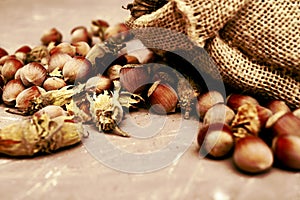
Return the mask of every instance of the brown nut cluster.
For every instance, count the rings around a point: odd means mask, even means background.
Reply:
[[[234,164],[240,171],[252,174],[260,173],[268,171],[273,166],[279,166],[284,169],[300,170],[300,155],[299,151],[300,145],[300,119],[298,114],[299,108],[293,111],[281,100],[272,100],[267,103],[262,104],[252,96],[240,94],[230,94],[226,99],[226,103],[211,103],[213,101],[202,102],[199,103],[207,106],[207,102],[211,104],[204,115],[203,120],[204,125],[200,128],[198,136],[198,143],[201,153],[204,148],[209,157],[220,158],[231,156]],[[224,134],[232,135],[233,142],[224,141]],[[219,132],[218,136],[211,137],[211,132]],[[208,151],[207,144],[215,144],[215,147],[210,147],[210,151]],[[209,94],[204,95],[197,99],[201,100]],[[218,147],[222,141],[224,146],[221,148]],[[229,151],[223,151],[223,150],[225,145]]]
[[[28,89],[28,91],[37,91],[36,88],[41,92],[45,91],[58,90],[69,85],[73,85],[75,82],[86,82],[92,75],[92,64],[86,57],[92,46],[100,39],[100,41],[113,37],[118,33],[128,30],[125,25],[121,23],[117,25],[111,26],[103,20],[93,20],[90,29],[84,26],[75,26],[70,32],[70,41],[64,41],[62,33],[57,28],[52,28],[44,32],[40,39],[41,44],[32,48],[27,45],[22,46],[16,50],[13,54],[9,54],[5,49],[0,48],[0,98],[5,105],[11,107],[26,107],[26,104],[19,99],[28,99],[32,98],[32,93],[23,91]],[[17,96],[22,92],[22,98]],[[94,29],[98,27],[97,31]]]
[[[201,152],[215,159],[225,158],[232,156],[234,165],[240,170],[247,173],[259,173],[267,171],[277,164],[286,169],[300,170],[300,108],[293,111],[281,100],[273,100],[263,105],[258,100],[251,96],[240,94],[231,94],[226,97],[218,91],[204,91],[201,87],[197,88],[175,69],[154,63],[168,63],[149,49],[145,48],[128,53],[126,48],[118,49],[116,55],[110,55],[101,48],[97,49],[99,44],[104,45],[106,40],[125,41],[129,38],[127,25],[120,23],[111,27],[104,19],[92,20],[90,30],[84,26],[78,26],[70,31],[70,42],[63,41],[63,35],[55,28],[46,31],[40,39],[41,45],[36,47],[22,46],[11,55],[4,49],[0,47],[0,93],[1,99],[6,106],[25,109],[30,105],[30,101],[40,96],[47,91],[57,90],[77,83],[85,83],[86,92],[93,92],[99,94],[106,90],[112,90],[115,80],[119,80],[123,91],[140,95],[145,101],[142,107],[150,109],[158,114],[168,114],[181,111],[186,119],[192,116],[197,117],[202,124],[197,139]],[[52,117],[70,114],[60,107],[50,105],[38,111],[35,115],[47,113]],[[83,118],[90,119],[89,102],[83,100],[77,103]],[[115,56],[112,63],[107,63],[106,57]],[[96,57],[90,52],[98,51]]]

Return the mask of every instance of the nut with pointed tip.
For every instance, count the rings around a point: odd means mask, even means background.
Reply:
[[[256,105],[257,113],[258,113],[258,117],[260,122],[260,126],[261,128],[265,128],[265,126],[268,120],[272,115],[272,111],[269,109],[265,107],[258,105]]]
[[[24,85],[28,87],[33,85],[40,86],[42,85],[47,76],[47,71],[44,66],[37,62],[32,62],[30,63],[29,63],[20,69],[20,78]]]
[[[104,39],[104,34],[105,30],[109,27],[109,25],[106,21],[99,19],[95,20],[92,20],[91,24],[90,31],[93,36],[99,37],[102,42]]]
[[[0,66],[3,65],[6,61],[7,60],[13,58],[17,59],[18,58],[14,55],[4,55],[4,56],[0,58]]]
[[[101,93],[105,90],[111,90],[113,87],[113,83],[110,79],[106,77],[101,75],[97,75],[97,76],[92,77],[88,79],[85,85],[85,90],[88,91],[92,91],[96,93],[96,94],[100,94]]]
[[[119,65],[115,64],[117,65],[113,65],[109,67],[106,73],[106,74],[110,80],[119,80],[120,78],[120,71],[122,67],[123,66]]]
[[[170,85],[166,84],[162,84],[157,81],[150,88],[148,92],[148,96],[149,102],[153,111],[158,114],[165,114],[175,112],[175,110],[177,106],[178,101],[178,97],[176,92]]]
[[[1,71],[1,75],[2,73],[4,79],[6,82],[10,80],[14,79],[15,74],[18,70],[19,69],[23,67],[23,62],[18,59],[14,58],[10,58],[8,59],[7,59],[2,67]]]
[[[113,38],[114,40],[121,41],[125,41],[129,35],[129,28],[126,24],[122,23],[118,23],[112,26],[107,27],[104,32],[104,39],[107,40]]]
[[[3,88],[2,100],[6,105],[11,106],[15,105],[15,101],[17,97],[22,91],[26,89],[21,80],[13,79],[6,83],[6,84]]]
[[[88,79],[91,72],[92,66],[90,62],[84,57],[80,56],[76,56],[69,60],[64,64],[62,71],[63,77],[64,75],[64,80],[68,83],[74,83],[75,81],[82,82],[80,81],[85,81]]]
[[[273,124],[271,127],[271,129],[273,133],[274,136],[285,135],[295,135],[300,136],[300,118],[296,117],[292,112],[288,112],[279,117]]]
[[[29,45],[26,45],[22,46],[18,49],[16,50],[14,54],[17,58],[23,62],[25,62],[27,58],[27,54],[32,50],[31,47],[27,46]]]
[[[254,136],[246,136],[246,137],[238,139],[235,145],[233,156],[233,161],[237,168],[245,172],[250,173],[259,173],[264,172],[269,169],[270,169],[273,164],[274,159],[272,151],[264,141],[258,137]]]
[[[63,67],[66,62],[72,59],[72,58],[69,54],[65,53],[55,53],[50,56],[48,67],[47,70],[49,73],[56,69],[62,70]]]
[[[208,154],[213,157],[216,158],[222,158],[230,154],[231,151],[234,146],[234,138],[229,126],[227,124],[219,123],[216,123],[212,124],[208,124],[203,126],[199,131],[197,139],[198,144],[200,147],[200,152],[203,153]]]
[[[91,48],[89,44],[87,42],[83,41],[79,41],[71,44],[76,48],[76,55],[85,57],[87,55]]]
[[[49,30],[45,31],[41,37],[41,39],[40,39],[43,45],[47,46],[49,43],[53,42],[57,44],[61,43],[63,35],[62,37],[62,35],[56,28],[52,28]]]
[[[71,31],[71,44],[72,44],[83,41],[84,42],[88,43],[90,46],[92,42],[92,39],[86,27],[82,26],[78,26],[74,28]]]
[[[299,136],[291,135],[281,135],[279,136],[274,138],[273,141],[272,148],[275,156],[279,163],[288,168],[293,169],[299,170],[300,168],[300,138]]]

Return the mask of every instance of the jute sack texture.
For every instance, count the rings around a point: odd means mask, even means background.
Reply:
[[[189,39],[196,43],[197,46],[205,48],[217,67],[225,84],[232,86],[236,89],[247,93],[265,97],[284,100],[291,108],[296,108],[300,106],[300,0],[251,0],[170,0],[165,5],[152,13],[143,15],[137,18],[130,17],[126,23],[133,29],[137,29],[151,27],[157,27],[169,29],[187,35]],[[173,42],[164,44],[166,49],[175,48],[185,48],[185,44],[181,44],[181,40],[174,38]]]

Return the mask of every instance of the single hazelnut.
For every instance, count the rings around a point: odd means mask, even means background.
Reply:
[[[166,84],[162,84],[158,82],[155,82],[150,88],[148,92],[148,97],[150,104],[152,107],[151,108],[155,113],[160,114],[165,114],[175,112],[175,110],[177,106],[178,101],[178,97],[176,92],[170,85]]]
[[[237,168],[245,172],[250,173],[259,173],[264,172],[269,169],[270,169],[273,164],[273,160],[274,160],[272,151],[264,141],[258,137],[249,135],[243,138],[238,139],[235,145],[233,156],[233,161]]]
[[[61,43],[63,35],[62,37],[62,34],[55,28],[51,28],[51,29],[44,32],[40,40],[41,40],[42,44],[46,46],[50,43],[53,42],[57,44]]]
[[[274,138],[273,141],[272,148],[275,156],[279,163],[288,168],[300,170],[300,138],[299,136],[291,135],[278,135],[280,136]]]
[[[287,112],[289,113],[286,113],[279,118],[274,123],[271,127],[271,129],[273,133],[274,136],[285,135],[295,135],[300,136],[300,118],[296,117],[292,112]]]
[[[200,147],[200,152],[203,153],[207,154],[213,157],[214,158],[221,158],[227,156],[231,151],[234,145],[234,138],[229,126],[226,124],[219,123],[216,123],[212,124],[207,124],[201,127],[198,134],[197,140],[198,144]]]

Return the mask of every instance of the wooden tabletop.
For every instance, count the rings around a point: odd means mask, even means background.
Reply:
[[[230,158],[223,160],[212,160],[200,157],[195,138],[200,124],[195,120],[184,121],[180,114],[159,116],[145,111],[127,113],[120,127],[134,134],[134,137],[126,138],[110,135],[105,135],[91,127],[85,127],[90,133],[89,137],[85,138],[83,142],[71,148],[65,149],[53,154],[23,159],[0,157],[0,187],[1,199],[61,199],[65,200],[88,199],[136,199],[140,200],[173,199],[210,199],[214,200],[283,199],[300,199],[300,173],[287,171],[275,168],[266,173],[257,175],[247,175],[237,171]],[[69,34],[72,28],[79,25],[89,26],[92,19],[104,19],[112,24],[123,21],[129,16],[129,12],[120,7],[131,1],[112,0],[108,1],[88,0],[84,1],[76,0],[46,0],[42,1],[36,0],[21,1],[17,0],[2,0],[0,4],[0,22],[1,26],[0,39],[0,46],[12,53],[18,48],[24,45],[34,46],[40,44],[40,38],[43,32],[51,28],[55,27],[63,33],[65,42],[70,39]],[[0,126],[3,127],[10,123],[18,123],[23,117],[6,113],[2,105],[0,109]]]

